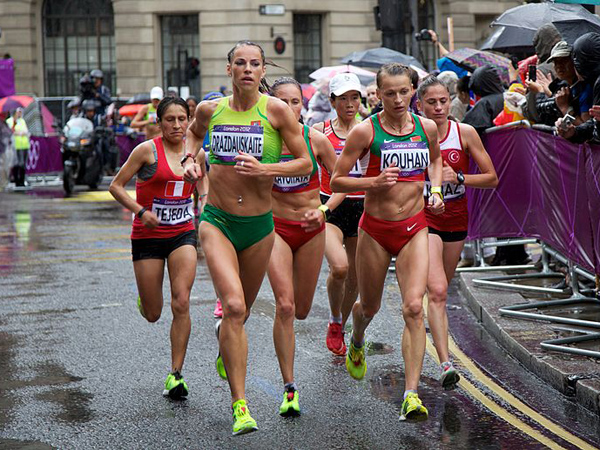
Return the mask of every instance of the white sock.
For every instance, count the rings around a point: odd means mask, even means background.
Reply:
[[[338,316],[334,316],[330,314],[330,323],[342,324],[342,315]]]
[[[415,390],[406,390],[404,393],[404,394],[403,398],[406,399],[409,394],[415,394],[418,392]]]

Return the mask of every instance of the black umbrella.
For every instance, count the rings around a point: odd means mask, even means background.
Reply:
[[[535,31],[525,28],[508,27],[501,26],[497,27],[494,27],[494,31],[481,46],[481,50],[492,50],[507,53],[521,53],[531,54],[536,53],[533,44],[533,38],[535,34]]]
[[[533,3],[515,7],[508,10],[491,23],[492,26],[505,26],[507,34],[511,28],[531,30],[533,35],[543,25],[551,23],[555,25],[564,40],[572,44],[577,38],[586,33],[591,32],[600,32],[600,18],[586,10],[583,6],[575,4]],[[533,43],[530,39],[529,44]]]
[[[341,63],[350,64],[361,67],[367,67],[378,68],[385,64],[393,62],[397,62],[408,66],[413,65],[422,70],[425,70],[421,63],[413,57],[385,47],[380,47],[357,52],[353,52],[341,59]]]

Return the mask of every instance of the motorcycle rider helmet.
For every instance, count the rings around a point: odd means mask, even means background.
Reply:
[[[100,69],[95,69],[90,72],[90,75],[92,79],[97,78],[103,79],[104,78],[103,73]]]
[[[88,99],[83,101],[81,106],[84,111],[95,110],[96,108],[96,103],[94,100]]]

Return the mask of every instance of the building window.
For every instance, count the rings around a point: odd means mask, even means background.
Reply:
[[[115,54],[113,9],[111,0],[45,0],[43,8],[43,38],[45,82],[45,93],[49,96],[67,96],[79,94],[79,78],[94,69],[101,69],[104,74],[104,84],[108,86],[114,94],[116,90],[116,59]]]
[[[163,80],[166,87],[175,87],[179,89],[180,95],[186,96],[185,89],[180,89],[188,86],[189,94],[197,96],[201,95],[199,55],[199,18],[197,13],[189,15],[166,15],[161,17],[162,52],[163,72]]]
[[[294,68],[295,78],[302,83],[308,83],[311,81],[308,75],[315,70],[322,66],[322,16],[318,14],[294,14],[293,21],[294,57]]]

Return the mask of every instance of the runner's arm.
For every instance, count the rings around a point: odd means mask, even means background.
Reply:
[[[184,163],[184,180],[193,183],[204,177],[206,169],[205,160],[205,152],[202,147],[203,142],[209,126],[211,118],[219,102],[209,101],[203,101],[197,106],[193,119],[186,132],[186,138],[184,152],[186,154],[191,154],[193,158],[188,158]]]
[[[477,132],[472,126],[465,124],[459,124],[461,134],[463,138],[463,145],[467,148],[463,149],[468,152],[480,169],[481,174],[464,174],[465,181],[464,182],[465,186],[481,188],[495,188],[498,184],[498,178],[494,167],[490,157],[485,148]]]
[[[434,187],[440,190],[440,191],[430,195],[427,207],[436,215],[442,214],[444,211],[444,206],[443,197],[441,193],[441,187],[443,179],[443,162],[439,145],[437,129],[437,125],[431,119],[421,118],[423,126],[427,138],[430,156],[430,160],[428,168],[428,175],[431,182],[432,190]]]
[[[330,175],[333,172],[337,159],[334,148],[328,138],[322,133],[314,128],[310,130],[310,136],[313,148],[316,157],[321,160],[325,170],[329,171]],[[347,195],[344,193],[334,193],[325,204],[331,211],[335,209],[342,202]]]
[[[147,113],[149,108],[148,105],[144,105],[137,113],[132,121],[130,125],[132,128],[136,128],[141,129],[145,126],[150,123],[150,119],[144,120],[143,119]]]
[[[274,128],[278,130],[287,148],[294,157],[292,161],[284,163],[262,164],[254,157],[243,152],[234,158],[237,163],[234,167],[237,173],[248,176],[286,176],[305,175],[310,173],[312,168],[312,163],[308,154],[308,150],[300,132],[297,121],[291,109],[282,101],[273,97],[269,97],[267,107],[267,113],[270,122]]]
[[[145,165],[151,164],[153,159],[150,155],[152,154],[151,142],[147,141],[138,145],[132,152],[125,163],[114,177],[109,187],[109,191],[114,198],[123,206],[130,210],[132,213],[137,214],[142,209],[142,205],[136,202],[127,192],[125,186],[141,168]]]

